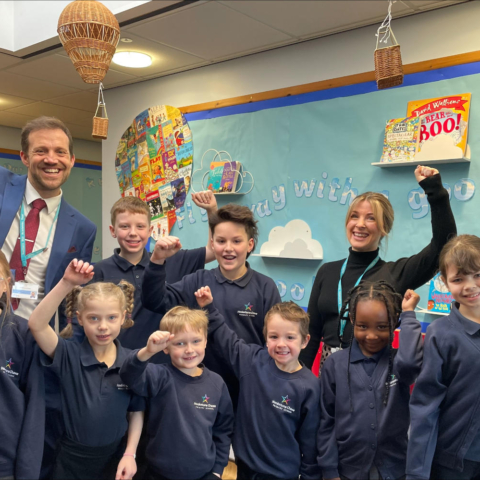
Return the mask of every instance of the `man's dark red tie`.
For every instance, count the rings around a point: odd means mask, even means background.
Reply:
[[[33,250],[40,222],[40,211],[47,206],[43,199],[37,199],[32,202],[30,211],[25,220],[25,253],[26,255],[30,254]],[[26,268],[24,272],[21,260],[20,239],[19,235],[10,262],[10,268],[15,270],[15,281],[20,281],[25,280]],[[18,307],[19,299],[12,299],[12,307],[15,311]],[[27,262],[27,270],[30,262],[30,258]]]

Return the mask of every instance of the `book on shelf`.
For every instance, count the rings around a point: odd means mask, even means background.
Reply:
[[[212,162],[210,165],[210,170],[207,185],[207,189],[212,191],[214,193],[230,193],[235,192],[241,167],[241,163],[237,161],[223,161],[221,162]]]
[[[418,147],[420,135],[421,117],[412,116],[407,118],[392,119],[388,120],[386,124],[382,156],[380,161],[383,163],[415,161],[415,156],[418,150]]]
[[[450,314],[450,307],[453,300],[452,294],[449,292],[447,287],[440,277],[440,272],[430,281],[429,290],[427,308],[428,311],[434,313],[441,313]]]

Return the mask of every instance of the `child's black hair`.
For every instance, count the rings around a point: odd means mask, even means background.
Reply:
[[[350,290],[340,313],[340,319],[344,319],[349,317],[353,327],[350,338],[347,372],[350,406],[350,412],[353,412],[353,407],[351,395],[350,378],[350,363],[352,344],[354,336],[354,331],[356,319],[356,311],[359,301],[374,300],[384,303],[387,311],[389,328],[389,363],[385,386],[384,405],[387,404],[389,393],[394,352],[392,346],[394,336],[394,332],[399,323],[399,316],[402,310],[402,296],[396,292],[392,286],[384,281],[371,282],[365,281]]]

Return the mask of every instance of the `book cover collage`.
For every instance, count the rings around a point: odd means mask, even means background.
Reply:
[[[152,107],[140,113],[123,134],[117,148],[115,163],[116,175],[122,197],[135,196],[146,202],[150,207],[153,229],[152,236],[154,240],[168,235],[176,220],[175,210],[183,207],[190,182],[193,159],[193,145],[191,131],[182,113],[176,107],[162,105]]]

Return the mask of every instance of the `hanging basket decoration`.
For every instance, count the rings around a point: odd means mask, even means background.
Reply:
[[[93,119],[93,127],[92,136],[93,138],[102,139],[102,140],[107,139],[108,129],[108,123],[109,123],[107,114],[106,107],[103,95],[103,84],[100,82],[99,88],[98,103],[94,118]],[[105,116],[102,118],[102,109]]]
[[[388,12],[387,16],[382,24],[379,28],[376,35],[377,39],[376,49],[374,53],[375,71],[375,76],[378,89],[384,89],[394,87],[402,84],[404,75],[400,50],[400,46],[396,40],[390,25],[392,17],[391,14],[392,1],[390,0]],[[390,38],[393,45],[379,48],[379,43],[386,43]]]
[[[85,83],[94,84],[101,82],[106,75],[120,38],[120,29],[118,21],[108,8],[98,1],[92,0],[74,0],[64,9],[59,18],[57,31],[61,42],[79,74]]]

